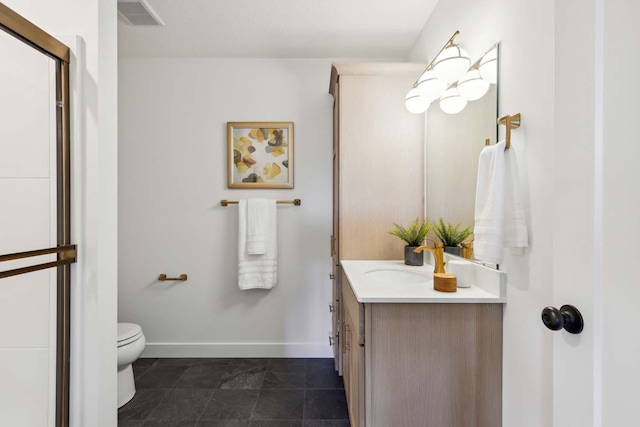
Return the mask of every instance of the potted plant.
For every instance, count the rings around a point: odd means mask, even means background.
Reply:
[[[472,233],[470,227],[460,230],[460,224],[454,226],[451,224],[445,224],[442,218],[440,218],[439,223],[434,225],[433,228],[436,235],[444,245],[444,251],[459,256],[461,255],[461,249],[459,245],[469,237]]]
[[[415,248],[419,247],[424,241],[427,234],[431,228],[431,224],[426,219],[421,222],[416,218],[408,227],[404,227],[395,223],[394,222],[395,229],[388,232],[391,234],[398,237],[407,243],[404,250],[405,264],[415,266],[423,266],[423,254],[413,252]]]

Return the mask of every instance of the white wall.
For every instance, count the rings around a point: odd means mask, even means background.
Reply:
[[[549,195],[553,187],[554,69],[554,2],[549,0],[534,2],[523,0],[449,0],[438,4],[409,55],[410,60],[432,59],[430,55],[435,55],[455,30],[462,31],[456,41],[461,43],[473,59],[478,57],[496,41],[500,41],[499,115],[522,113],[522,126],[512,133],[512,148],[517,156],[528,216],[530,244],[523,257],[506,253],[500,268],[508,273],[508,303],[505,307],[504,320],[503,383],[503,426],[535,427],[552,425],[553,409],[552,381],[553,353],[552,335],[540,323],[540,310],[552,302],[552,250],[553,213],[549,206]]]
[[[51,34],[75,42],[75,34],[82,40],[74,46],[71,84],[72,102],[72,241],[79,246],[78,263],[72,267],[71,395],[71,425],[79,427],[90,426],[113,426],[117,423],[116,398],[116,365],[117,241],[117,157],[116,153],[117,101],[117,22],[115,1],[81,0],[62,0],[54,2],[43,0],[4,0],[6,5]]]
[[[331,298],[329,239],[331,232],[331,209],[332,98],[328,93],[331,60],[207,59],[119,59],[119,320],[141,324],[147,340],[146,356],[300,356],[331,357],[327,336],[331,326],[328,305]],[[294,121],[295,185],[294,190],[229,190],[226,181],[226,121]],[[220,199],[236,200],[252,196],[280,199],[302,198],[302,206],[282,205],[278,206],[278,285],[272,290],[239,291],[237,284],[237,206],[220,207]],[[172,276],[188,273],[187,282],[157,282],[160,272]]]
[[[600,142],[601,153],[603,210],[602,219],[602,245],[600,250],[602,269],[601,283],[602,299],[602,327],[601,332],[602,358],[597,368],[602,368],[602,426],[618,426],[635,424],[640,417],[640,406],[637,402],[637,385],[640,380],[640,344],[635,327],[640,321],[640,312],[638,305],[640,294],[637,277],[637,268],[640,257],[640,246],[634,243],[640,238],[640,192],[638,188],[640,177],[637,161],[640,157],[640,147],[637,128],[640,106],[637,100],[640,88],[636,70],[640,67],[640,51],[637,47],[637,42],[640,38],[640,29],[635,18],[640,15],[640,3],[621,0],[601,0],[596,2],[603,29],[600,50],[603,68],[598,70],[603,86],[600,95],[603,102],[599,112],[603,119],[603,128],[598,129],[602,138]],[[625,56],[619,52],[629,52]]]

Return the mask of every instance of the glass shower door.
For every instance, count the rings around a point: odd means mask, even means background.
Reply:
[[[75,261],[75,247],[69,244],[69,188],[68,49],[51,37],[0,3],[0,114],[0,255],[0,295],[0,425],[16,427],[68,426],[68,396],[69,264]]]

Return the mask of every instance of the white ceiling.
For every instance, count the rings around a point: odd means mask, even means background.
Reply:
[[[119,21],[119,55],[126,57],[210,57],[245,58],[404,58],[419,34],[438,0],[146,0],[165,23],[163,27],[134,27]]]

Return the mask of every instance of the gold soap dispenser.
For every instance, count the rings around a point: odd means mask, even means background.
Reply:
[[[446,273],[444,267],[444,248],[442,243],[430,240],[435,244],[433,248],[425,245],[417,247],[413,252],[420,253],[425,250],[429,250],[433,253],[435,261],[435,265],[433,277],[433,286],[436,291],[445,292],[457,292],[457,279],[455,275]]]

